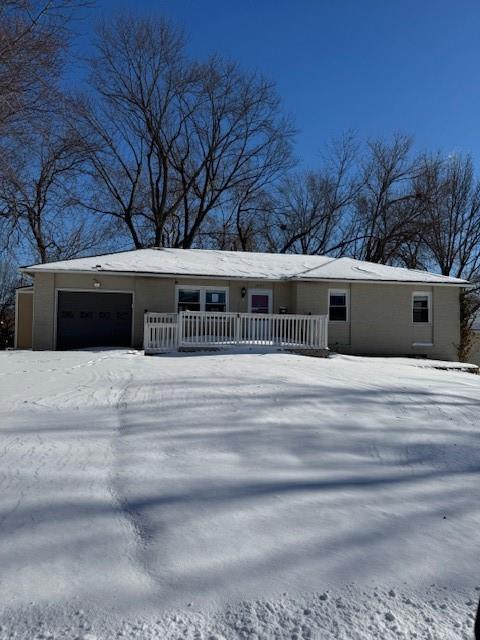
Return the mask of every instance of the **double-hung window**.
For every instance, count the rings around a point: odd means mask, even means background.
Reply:
[[[201,311],[201,293],[200,289],[178,289],[178,312],[183,311]]]
[[[431,310],[431,298],[429,292],[414,292],[412,298],[412,319],[413,323],[421,323],[425,324],[430,322]]]
[[[329,322],[348,322],[348,290],[332,289],[329,292]]]
[[[205,311],[218,312],[226,312],[226,290],[213,290],[207,289],[205,292]]]
[[[183,286],[179,285],[176,290],[177,292],[177,312],[186,311],[226,312],[228,307],[228,288],[216,287],[207,287]]]

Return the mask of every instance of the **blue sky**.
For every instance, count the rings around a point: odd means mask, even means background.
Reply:
[[[122,11],[170,16],[186,30],[191,54],[201,57],[217,52],[239,61],[245,69],[257,69],[276,82],[286,110],[293,116],[299,131],[296,153],[306,166],[316,166],[326,142],[352,128],[362,138],[388,135],[395,131],[410,133],[415,137],[417,149],[471,153],[480,168],[480,0],[125,0],[97,0],[94,8],[86,11],[85,19],[76,25],[81,36],[77,42],[77,50],[87,54],[89,37],[98,18]]]

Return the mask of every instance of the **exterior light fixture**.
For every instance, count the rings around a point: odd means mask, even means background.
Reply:
[[[98,280],[94,279],[93,281],[93,285],[95,288],[99,288],[101,287],[101,283]]]
[[[245,298],[247,291],[245,287],[242,287],[241,291],[241,295],[242,299]]]

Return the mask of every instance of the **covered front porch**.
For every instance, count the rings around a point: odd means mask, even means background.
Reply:
[[[146,312],[144,318],[144,350],[146,355],[177,350],[209,349],[230,346],[259,346],[310,352],[321,355],[328,353],[328,317],[324,315],[311,315],[254,313],[183,311],[176,313],[158,313]]]

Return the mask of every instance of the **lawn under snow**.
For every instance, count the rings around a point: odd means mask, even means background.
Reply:
[[[282,353],[219,353],[149,357],[130,351],[73,352],[0,352],[0,638],[93,638],[302,638],[335,639],[398,638],[471,639],[480,575],[479,559],[480,501],[480,375],[425,368],[425,361],[345,357],[318,359]]]

